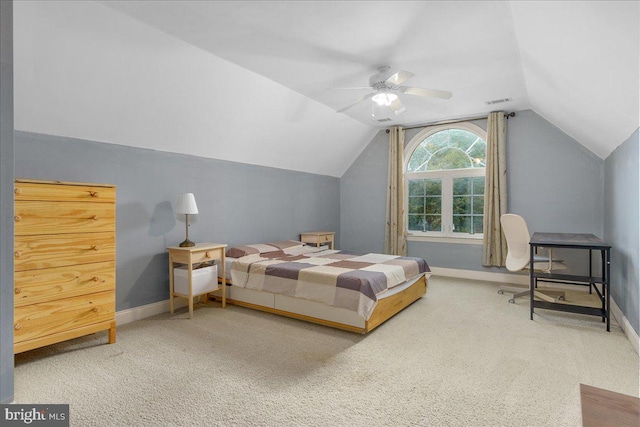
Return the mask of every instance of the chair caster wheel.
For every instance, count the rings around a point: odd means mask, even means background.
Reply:
[[[564,296],[560,296],[559,295],[558,300],[563,301],[565,301],[565,297]]]
[[[502,290],[498,290],[498,294],[502,295],[503,293],[504,295],[504,291]]]
[[[515,304],[515,300],[512,298],[513,299],[509,299],[508,302],[513,304],[514,302]]]

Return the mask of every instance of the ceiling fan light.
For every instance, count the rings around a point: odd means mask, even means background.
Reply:
[[[376,94],[376,95],[372,97],[372,100],[379,105],[389,106],[394,101],[399,98],[396,94],[387,92],[381,92]]]

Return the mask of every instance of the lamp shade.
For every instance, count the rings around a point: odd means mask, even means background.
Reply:
[[[178,196],[176,203],[175,210],[175,214],[198,214],[198,209],[196,203],[195,198],[193,193],[183,193]]]

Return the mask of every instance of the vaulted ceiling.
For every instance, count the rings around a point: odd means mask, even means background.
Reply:
[[[406,85],[450,90],[454,96],[448,100],[402,95],[407,112],[392,119],[394,123],[413,124],[483,114],[493,110],[531,108],[601,157],[605,157],[638,128],[640,28],[640,9],[637,2],[621,1],[397,1],[275,2],[181,2],[145,1],[103,2],[111,7],[219,56],[256,72],[336,110],[356,101],[372,90],[337,90],[328,88],[367,86],[369,77],[382,65],[415,73]],[[364,102],[345,113],[369,125],[383,127],[371,119],[371,102]],[[510,98],[508,103],[492,105],[485,102]]]
[[[63,33],[75,24],[95,47],[111,37],[110,45],[130,48],[151,30],[194,47],[213,58],[205,65],[192,63],[214,106],[205,105],[221,115],[232,106],[235,114],[251,113],[259,126],[268,126],[273,136],[256,139],[244,129],[237,130],[240,151],[218,146],[213,154],[194,134],[192,153],[232,160],[249,157],[248,162],[340,176],[378,129],[394,124],[412,125],[486,115],[489,111],[532,109],[603,159],[639,127],[640,3],[625,1],[301,1],[143,1],[100,1],[92,8],[61,2],[54,6],[16,6],[16,67],[25,66],[28,73],[33,50],[21,55],[19,49],[30,50],[36,39],[44,45],[58,27]],[[363,102],[342,113],[335,112],[372,92],[369,88],[348,90],[335,88],[368,86],[368,79],[381,66],[389,66],[394,70],[407,70],[415,74],[404,85],[451,91],[451,99],[429,98],[400,94],[407,111],[382,124],[371,117],[371,101]],[[272,141],[275,151],[291,150],[291,146],[278,146],[276,141],[294,137],[299,141],[289,162],[270,160],[264,145]],[[122,17],[103,19],[91,27],[83,14],[109,14],[107,10]],[[159,149],[183,152],[185,141],[176,141],[177,147],[158,145]],[[136,49],[138,55],[149,56],[156,46],[151,44]],[[131,19],[150,30],[135,30],[137,41],[132,39]],[[16,81],[17,96],[29,83],[26,77]],[[262,117],[251,110],[251,99],[261,105]],[[247,155],[254,143],[260,160]],[[45,21],[51,28],[47,31],[34,28]],[[119,143],[137,144],[121,134]],[[103,138],[78,131],[80,137]],[[165,41],[174,51],[184,51]],[[508,99],[497,105],[489,101]],[[61,12],[52,17],[52,7]],[[166,81],[166,86],[175,86],[176,82]]]

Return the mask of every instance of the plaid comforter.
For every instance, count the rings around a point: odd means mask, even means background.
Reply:
[[[380,254],[354,255],[335,250],[325,250],[320,252],[301,254],[288,254],[282,251],[277,251],[244,256],[233,261],[231,268],[232,285],[258,290],[271,292],[314,301],[355,311],[367,321],[377,302],[378,295],[385,291],[422,274],[431,274],[426,261],[420,258],[404,257]]]

